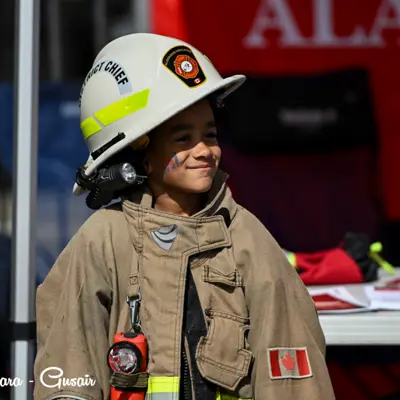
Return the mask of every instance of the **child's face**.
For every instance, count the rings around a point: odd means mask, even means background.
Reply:
[[[217,138],[217,131],[212,110],[207,100],[202,100],[170,119],[152,132],[149,146],[147,150],[146,165],[149,181],[159,187],[172,189],[187,193],[204,193],[210,189],[220,161],[221,153]]]

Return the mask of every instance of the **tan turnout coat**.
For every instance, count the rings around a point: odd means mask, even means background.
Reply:
[[[208,329],[208,334],[199,341],[196,354],[196,362],[201,375],[220,387],[220,398],[252,398],[258,400],[333,400],[334,396],[325,361],[325,341],[312,300],[297,273],[290,265],[281,249],[262,224],[249,212],[234,201],[226,184],[226,177],[220,170],[216,177],[205,209],[190,217],[168,214],[153,209],[151,195],[145,187],[137,191],[132,198],[94,213],[79,230],[61,254],[37,293],[37,328],[38,352],[35,364],[35,399],[42,400],[65,398],[96,400],[108,399],[110,388],[106,355],[116,332],[130,329],[129,307],[126,302],[127,293],[134,294],[140,288],[142,295],[140,314],[143,330],[148,339],[149,355],[148,371],[150,376],[147,398],[158,400],[179,400],[180,355],[183,303],[187,268],[191,269]],[[275,354],[291,354],[291,361],[296,360],[294,349],[305,349],[310,369],[310,376],[299,376],[298,365],[285,372],[281,358],[278,362],[278,378],[271,363],[273,349],[285,349]],[[176,232],[176,237],[169,237],[167,247],[159,244],[164,232]]]

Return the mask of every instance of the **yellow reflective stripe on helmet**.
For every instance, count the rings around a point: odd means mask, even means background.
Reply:
[[[83,121],[82,122],[80,126],[83,133],[84,138],[86,139],[94,134],[98,132],[102,129],[100,125],[93,117],[89,117]]]
[[[150,89],[146,89],[144,90],[128,96],[98,111],[94,114],[97,119],[104,125],[106,126],[129,115],[138,111],[146,107],[148,103],[149,93],[150,95]]]
[[[167,377],[149,377],[148,384],[147,394],[158,393],[179,393],[179,389],[180,379],[179,377]]]

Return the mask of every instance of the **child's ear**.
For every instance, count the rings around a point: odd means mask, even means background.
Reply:
[[[148,156],[147,154],[144,158],[143,162],[143,166],[145,170],[147,175],[150,175],[152,171],[151,164]]]

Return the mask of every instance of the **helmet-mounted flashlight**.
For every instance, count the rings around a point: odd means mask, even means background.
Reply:
[[[120,165],[119,170],[120,174],[122,178],[126,183],[131,184],[135,183],[137,179],[137,175],[135,170],[133,166],[128,163],[124,163]]]
[[[90,192],[86,200],[88,207],[92,209],[98,209],[107,204],[120,192],[132,185],[142,183],[146,177],[137,174],[136,170],[132,164],[128,162],[123,162],[101,168],[90,176],[86,176],[84,166],[80,167],[77,171],[76,176],[76,181],[78,185]]]

